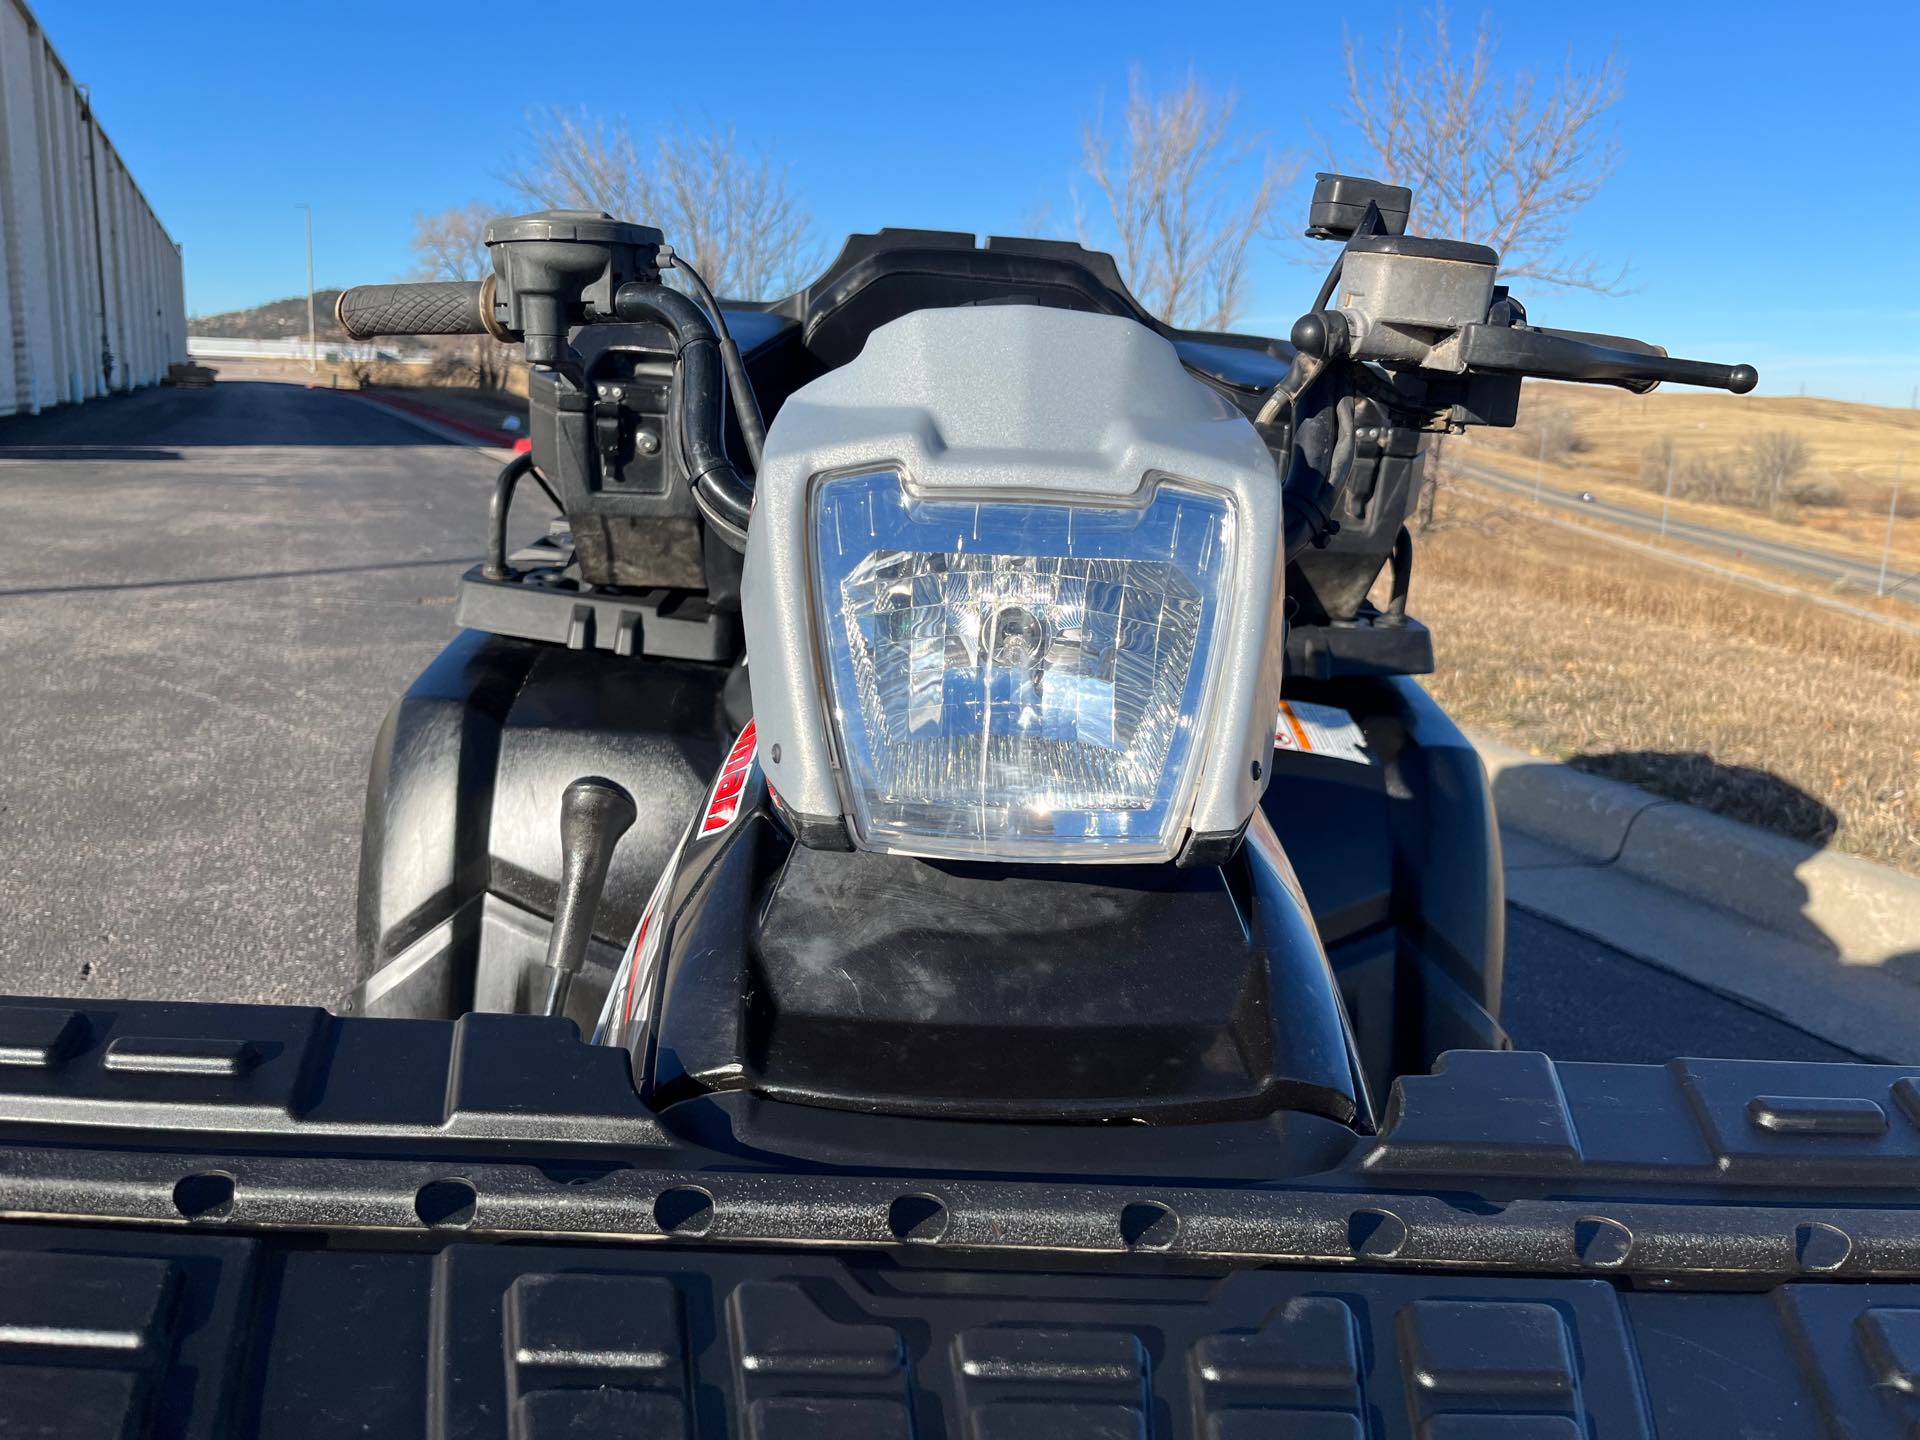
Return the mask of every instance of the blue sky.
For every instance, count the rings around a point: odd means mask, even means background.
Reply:
[[[1341,18],[1368,39],[1422,19],[1424,6],[1248,6],[915,4],[701,6],[682,11],[716,26],[648,24],[673,8],[521,5],[126,3],[121,0],[32,0],[44,26],[185,255],[189,308],[206,313],[296,293],[305,286],[300,201],[314,204],[318,282],[336,286],[403,275],[414,214],[504,194],[497,177],[522,144],[529,110],[557,104],[622,115],[636,126],[728,124],[784,161],[808,204],[823,254],[848,232],[897,225],[1022,234],[1040,214],[1069,223],[1081,124],[1123,95],[1130,64],[1171,83],[1191,66],[1213,87],[1238,91],[1245,128],[1308,151],[1302,186],[1325,157],[1309,126],[1339,145]],[[1759,0],[1737,6],[1492,4],[1504,65],[1548,70],[1616,48],[1626,68],[1626,96],[1616,111],[1621,170],[1574,226],[1579,250],[1630,268],[1630,294],[1529,293],[1535,322],[1642,336],[1681,354],[1758,364],[1764,389],[1906,405],[1920,382],[1920,131],[1920,8],[1909,1],[1821,8]],[[1244,328],[1280,331],[1312,298],[1299,243],[1279,242],[1259,253]],[[1469,30],[1481,9],[1455,4],[1456,27]],[[678,46],[673,63],[648,67],[655,46]],[[1303,187],[1286,201],[1289,223],[1306,208]]]

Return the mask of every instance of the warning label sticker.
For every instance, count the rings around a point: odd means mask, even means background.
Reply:
[[[1276,749],[1300,751],[1363,764],[1371,763],[1363,732],[1350,713],[1335,707],[1295,701],[1281,701],[1274,740]]]

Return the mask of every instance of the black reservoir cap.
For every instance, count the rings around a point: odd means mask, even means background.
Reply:
[[[1359,177],[1319,172],[1311,202],[1307,236],[1318,239],[1344,239],[1353,235],[1364,217],[1369,201],[1379,209],[1384,234],[1397,236],[1405,233],[1411,206],[1411,188]]]

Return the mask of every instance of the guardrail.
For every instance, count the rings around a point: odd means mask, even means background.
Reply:
[[[284,359],[305,362],[309,359],[309,342],[305,339],[264,339],[188,336],[186,342],[188,356],[195,359]],[[318,357],[321,362],[377,361],[406,364],[428,364],[435,358],[431,353],[416,350],[410,351],[368,343],[326,342],[318,347]]]

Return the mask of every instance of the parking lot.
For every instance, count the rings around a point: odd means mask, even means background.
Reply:
[[[154,390],[0,426],[0,511],[9,541],[0,590],[0,773],[0,906],[12,920],[0,945],[0,988],[18,992],[315,1002],[336,995],[348,978],[358,819],[367,748],[389,702],[446,639],[454,578],[478,554],[491,466],[477,453],[441,442],[349,395],[245,382],[196,391]]]

